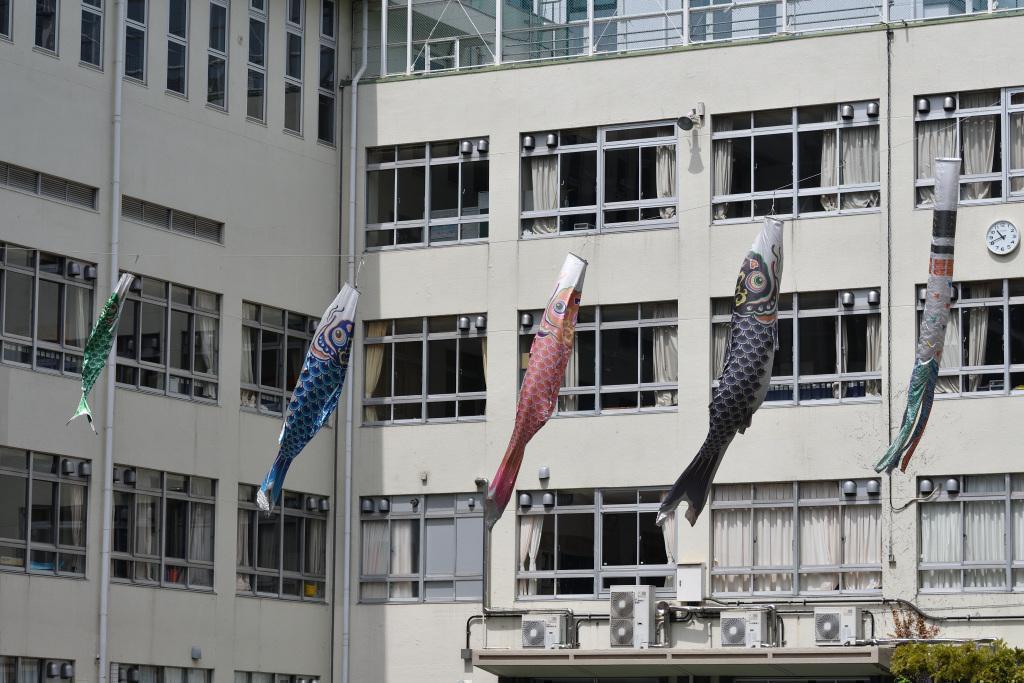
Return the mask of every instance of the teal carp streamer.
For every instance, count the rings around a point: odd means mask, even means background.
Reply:
[[[94,432],[93,415],[87,401],[88,396],[107,362],[112,346],[118,320],[122,310],[126,294],[134,278],[132,274],[124,273],[120,278],[114,290],[106,302],[99,317],[95,323],[85,347],[82,374],[82,394],[76,411],[67,422],[67,425],[76,418],[84,415]]]

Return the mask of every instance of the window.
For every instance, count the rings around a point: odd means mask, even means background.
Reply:
[[[654,586],[658,594],[675,595],[675,524],[665,524],[661,529],[654,523],[666,489],[581,489],[529,492],[530,505],[518,507],[518,533],[517,598],[534,599],[541,597],[572,598],[593,598],[606,597],[611,586],[640,584]]]
[[[363,401],[364,411],[363,424],[383,424],[409,422],[452,421],[483,418],[486,410],[486,317],[481,315],[424,317],[366,322],[365,327],[364,394]]]
[[[868,491],[868,483],[878,484],[877,480],[847,480],[843,485],[843,495],[839,481],[793,482],[714,485],[711,506],[712,522],[712,595],[876,593],[881,591],[881,537],[879,496]],[[849,484],[855,485],[855,493],[844,493]]]
[[[56,54],[58,43],[59,13],[59,0],[35,0],[35,46],[39,48]]]
[[[213,590],[214,567],[215,481],[209,478],[169,473],[148,469],[117,466],[114,472],[114,489],[111,576],[116,580],[146,585]]]
[[[82,370],[82,356],[92,325],[96,266],[54,254],[0,242],[0,312],[4,318],[0,336],[3,362],[39,370],[78,375]]]
[[[125,77],[144,83],[146,78],[146,62],[147,0],[127,0],[126,28]]]
[[[302,131],[302,100],[303,56],[303,0],[287,0],[286,29],[285,86],[285,130],[301,135]]]
[[[584,306],[579,309],[572,353],[567,364],[558,401],[557,414],[596,414],[616,412],[673,409],[677,406],[678,367],[677,332],[677,302],[668,301],[600,306]],[[531,325],[519,327],[519,381],[521,385],[528,364],[530,351],[543,311],[530,311]]]
[[[277,597],[321,602],[326,600],[328,498],[285,491],[282,498],[283,504],[269,515],[260,511],[255,501],[257,487],[241,484],[238,488],[239,502],[237,529],[237,562],[236,587],[238,594]]]
[[[920,590],[930,592],[963,592],[1024,591],[1024,474],[985,474],[984,475],[931,477],[935,491],[919,504],[920,562],[918,568]],[[960,492],[948,492],[948,481],[958,484]]]
[[[74,683],[74,660],[60,660],[7,656],[0,656],[0,681],[11,683],[45,683],[54,679],[47,674],[47,665],[51,664],[56,666],[61,675],[61,679],[66,680],[63,674],[70,674],[69,679]]]
[[[719,115],[713,116],[712,149],[712,221],[747,221],[766,215],[805,216],[879,210],[879,150],[878,101],[868,101]]]
[[[111,680],[117,683],[129,683],[132,679],[143,683],[213,683],[213,669],[150,666],[119,663],[112,663],[111,668]],[[273,683],[271,680],[266,683]]]
[[[306,353],[318,322],[316,318],[268,306],[243,301],[241,388],[240,393],[241,407],[281,416],[288,403],[304,363]]]
[[[546,133],[535,133],[522,136],[521,221],[522,237],[528,237],[591,230],[632,229],[654,227],[677,227],[677,137],[674,123],[660,122],[641,125],[570,129]]]
[[[208,60],[207,103],[212,106],[223,110],[227,110],[227,51],[228,29],[228,0],[210,0]]]
[[[973,394],[994,395],[1019,394],[1024,392],[1024,279],[967,282],[954,284],[953,302],[940,362],[940,375],[936,387],[936,393],[942,395],[964,395]],[[919,291],[917,307],[918,331],[923,313],[923,286]]]
[[[336,51],[336,8],[334,0],[321,0],[319,85],[318,100],[318,140],[333,145],[335,141],[335,101],[336,79],[335,75]]]
[[[169,0],[168,9],[167,60],[167,69],[166,90],[182,95],[187,95],[187,67],[189,8],[189,0]]]
[[[483,580],[483,506],[479,494],[432,494],[424,496],[388,496],[361,499],[361,547],[360,602],[444,602],[481,600]]]
[[[0,0],[0,36],[9,39],[12,37],[11,26],[11,12],[12,0]]]
[[[129,292],[117,327],[117,381],[119,385],[185,398],[216,401],[218,393],[219,315],[219,295],[153,278],[136,275],[135,283]]]
[[[122,195],[122,218],[177,233],[223,244],[223,235],[224,223],[138,199]]]
[[[881,399],[881,331],[878,304],[878,290],[845,290],[780,295],[777,346],[774,356],[771,381],[765,401],[781,404],[805,404],[809,402],[842,403]],[[728,347],[733,299],[724,298],[712,300],[712,373],[715,387],[723,370]]]
[[[257,672],[234,671],[234,683],[303,683],[303,681],[310,683],[320,683],[319,677],[315,676]]]
[[[250,0],[249,19],[247,105],[247,117],[255,121],[265,122],[265,108],[266,62],[267,15],[264,4],[264,0]]]
[[[940,157],[960,157],[962,161],[960,181],[960,203],[965,204],[1024,199],[1024,88],[1007,88],[925,96],[915,99],[916,123],[916,201],[918,206],[931,206],[934,196],[933,159]]]
[[[45,198],[92,210],[96,210],[98,189],[83,184],[0,161],[0,187],[36,195]]]
[[[4,447],[0,447],[0,570],[24,571],[54,575],[84,577],[86,566],[86,526],[88,506],[88,490],[91,466],[88,461]]]
[[[383,147],[367,149],[366,214],[366,249],[374,249],[395,246],[431,246],[488,238],[489,188],[488,140],[482,137],[478,140],[455,140],[425,144]]]
[[[103,38],[103,7],[102,0],[82,0],[81,7],[81,44],[80,59],[81,63],[102,68]],[[3,12],[2,6],[0,7],[0,16]]]

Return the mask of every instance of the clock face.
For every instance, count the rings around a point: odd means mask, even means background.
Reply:
[[[991,225],[987,231],[986,236],[986,241],[987,247],[991,253],[998,255],[1005,255],[1014,251],[1018,246],[1020,242],[1020,234],[1016,226],[1008,220],[998,220]]]

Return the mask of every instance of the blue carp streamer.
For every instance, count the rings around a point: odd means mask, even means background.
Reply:
[[[279,452],[270,470],[265,477],[257,494],[257,505],[266,512],[280,502],[284,479],[291,463],[320,429],[337,407],[349,363],[358,293],[353,287],[345,284],[322,318],[306,355],[303,367],[295,386],[279,439]]]

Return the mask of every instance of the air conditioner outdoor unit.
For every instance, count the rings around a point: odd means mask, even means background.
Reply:
[[[720,614],[720,638],[722,647],[745,647],[752,648],[768,646],[772,645],[771,637],[773,613],[768,610],[723,610]]]
[[[568,630],[567,625],[567,615],[561,614],[546,614],[542,615],[522,615],[522,648],[556,649],[566,644]]]
[[[648,648],[654,640],[654,621],[655,601],[651,586],[628,585],[610,587],[610,647]]]
[[[814,611],[815,644],[821,646],[850,644],[863,638],[861,607],[816,607]]]

